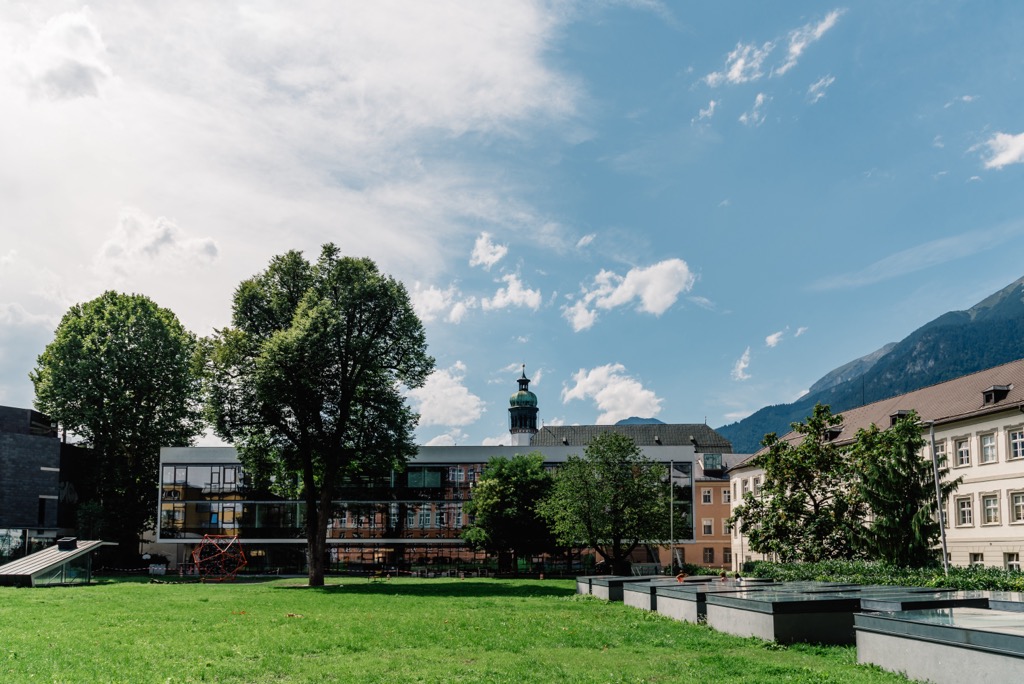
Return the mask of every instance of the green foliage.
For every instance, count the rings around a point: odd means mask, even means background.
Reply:
[[[127,295],[109,291],[94,300],[71,307],[56,330],[55,338],[38,358],[37,367],[29,374],[36,391],[35,406],[91,447],[92,477],[82,492],[96,494],[95,503],[111,514],[104,517],[104,528],[122,545],[121,552],[134,554],[139,536],[153,521],[157,501],[159,450],[161,446],[185,446],[202,431],[196,339],[180,323],[174,314],[143,295]]]
[[[527,455],[517,455],[510,459],[496,457],[491,459],[473,490],[472,499],[465,504],[465,511],[474,517],[474,523],[464,529],[461,536],[471,547],[499,554],[499,559],[511,560],[511,567],[516,567],[519,558],[552,550],[555,542],[546,522],[537,510],[538,504],[549,495],[553,484],[553,477],[544,467],[544,456],[537,451]],[[509,567],[500,567],[504,572]]]
[[[666,470],[663,466],[647,459],[631,439],[621,434],[605,433],[594,438],[586,449],[583,457],[572,455],[557,471],[552,495],[541,505],[542,515],[549,521],[559,543],[568,546],[590,546],[617,572],[625,572],[628,556],[640,543],[658,543],[668,537],[670,498]]]
[[[750,540],[750,548],[756,552],[773,555],[784,561],[794,560],[815,561],[826,559],[856,557],[865,508],[857,489],[852,486],[856,476],[852,461],[830,438],[830,429],[841,424],[842,417],[831,413],[829,407],[818,404],[805,423],[793,423],[792,428],[801,438],[797,444],[779,439],[774,433],[764,438],[765,451],[756,457],[752,464],[765,470],[761,494],[747,491],[742,502],[735,508],[731,519]]]
[[[879,561],[847,561],[833,560],[814,563],[774,563],[766,561],[756,561],[744,565],[744,574],[779,581],[829,581],[861,584],[949,588],[967,590],[1024,591],[1024,573],[996,568],[975,566],[966,567],[950,566],[949,577],[945,576],[941,567],[913,568],[895,566]]]
[[[240,284],[234,295],[232,327],[218,331],[207,347],[207,405],[216,433],[239,448],[239,456],[258,488],[273,488],[283,495],[300,495],[306,505],[310,584],[323,585],[326,528],[333,513],[332,499],[344,478],[388,473],[416,453],[412,436],[418,416],[405,404],[402,387],[420,387],[434,366],[427,352],[424,332],[402,283],[379,272],[372,260],[341,257],[335,245],[327,244],[314,265],[294,251],[272,258],[267,270]]]
[[[920,456],[921,448],[925,445],[917,415],[912,411],[884,431],[873,425],[868,430],[860,429],[850,453],[860,474],[859,489],[872,515],[862,535],[863,548],[868,557],[898,567],[921,567],[934,564],[939,560],[935,549],[940,533],[936,512],[935,480],[931,461]],[[941,467],[939,471],[943,503],[963,479],[944,481],[949,469]]]

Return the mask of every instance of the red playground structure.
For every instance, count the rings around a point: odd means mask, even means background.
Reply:
[[[192,550],[192,556],[197,572],[203,580],[219,581],[234,580],[238,572],[247,565],[247,560],[238,536],[226,535],[204,535],[203,540]]]

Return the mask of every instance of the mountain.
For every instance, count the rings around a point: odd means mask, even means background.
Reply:
[[[622,419],[616,422],[615,425],[625,425],[648,424],[666,424],[662,421],[654,418],[629,417],[629,418]]]
[[[889,344],[873,353],[837,368],[814,383],[808,393],[793,403],[765,407],[742,420],[715,430],[731,441],[736,453],[752,453],[758,449],[765,434],[773,432],[781,435],[789,431],[791,423],[804,420],[817,402],[828,404],[837,412],[901,394],[1024,357],[1024,279],[1023,277],[965,311],[948,312],[919,328],[898,343]]]

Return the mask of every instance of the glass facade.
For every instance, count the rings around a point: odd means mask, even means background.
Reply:
[[[482,563],[486,555],[467,549],[460,539],[462,528],[473,522],[463,508],[487,463],[419,462],[411,462],[405,471],[380,477],[346,481],[340,490],[327,529],[329,562],[336,567],[367,565],[400,567],[415,570],[420,566],[432,568],[445,563]],[[237,535],[244,541],[250,562],[249,571],[263,572],[303,566],[306,508],[303,501],[279,498],[255,489],[239,463],[163,463],[161,467],[159,541],[189,547],[206,535]],[[673,540],[685,543],[694,539],[692,462],[671,463]],[[181,552],[177,562],[189,563]],[[558,463],[548,463],[548,468],[557,469]]]

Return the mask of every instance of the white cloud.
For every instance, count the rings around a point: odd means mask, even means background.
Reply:
[[[461,361],[457,361],[454,365],[448,368],[435,370],[427,379],[422,387],[409,390],[408,394],[420,416],[420,426],[438,425],[455,427],[468,425],[478,420],[484,411],[484,403],[481,398],[471,393],[463,383],[466,367]]]
[[[418,280],[414,285],[410,297],[414,310],[422,321],[427,322],[435,320],[441,313],[449,310],[457,293],[456,287],[450,286],[444,290],[435,286],[424,287]]]
[[[508,431],[497,436],[484,438],[481,443],[482,446],[506,446],[511,444],[511,435]]]
[[[507,274],[501,278],[506,283],[506,287],[499,288],[491,299],[485,298],[481,300],[481,306],[485,311],[497,309],[503,309],[511,306],[529,308],[535,310],[539,309],[542,299],[540,290],[535,290],[524,287],[517,274]]]
[[[713,310],[717,307],[714,302],[707,298],[702,296],[691,296],[686,298],[691,302],[704,309],[709,310]]]
[[[947,102],[944,106],[944,108],[948,108],[958,103],[964,103],[968,104],[974,101],[978,97],[973,95],[966,95],[955,98],[953,101]]]
[[[794,336],[799,337],[806,333],[808,331],[808,327],[804,326],[800,326],[796,331]]]
[[[991,156],[983,162],[985,167],[999,169],[1011,164],[1024,163],[1024,133],[1014,135],[1005,133],[999,132],[983,144],[988,147]]]
[[[709,102],[707,108],[699,110],[698,116],[698,120],[711,119],[713,116],[718,105],[718,101],[712,99]]]
[[[580,249],[587,246],[592,243],[596,236],[596,235],[592,233],[583,236],[577,241],[576,246],[579,250]]]
[[[945,146],[945,144],[941,135],[936,135],[933,139],[932,146],[942,150]]]
[[[858,271],[835,275],[815,282],[811,287],[818,290],[843,289],[859,287],[887,280],[930,267],[963,258],[1019,239],[1024,233],[1024,221],[1016,221],[989,228],[982,228],[916,245],[885,257]]]
[[[809,23],[790,32],[788,39],[788,43],[786,61],[780,66],[773,70],[773,76],[781,76],[794,67],[803,53],[809,45],[821,39],[827,31],[834,27],[845,10],[832,10],[824,19],[817,23]]]
[[[140,271],[178,269],[196,264],[207,265],[217,260],[219,253],[217,243],[211,238],[190,238],[174,223],[165,217],[151,218],[135,208],[123,208],[116,227],[110,236],[100,247],[94,258],[94,268],[101,273],[112,273],[123,276]]]
[[[563,307],[563,317],[569,320],[576,332],[589,328],[597,321],[596,308],[608,310],[638,300],[637,310],[659,316],[676,303],[680,294],[691,290],[696,279],[684,260],[675,258],[665,260],[645,268],[632,268],[624,277],[605,269],[598,273],[590,290],[584,289],[582,296],[572,304]]]
[[[553,418],[546,419],[542,422],[546,426],[561,426],[565,425],[565,417],[551,417]]]
[[[492,241],[491,236],[488,232],[481,232],[476,239],[469,263],[470,266],[481,266],[486,270],[488,270],[506,256],[508,249],[507,245],[496,244]]]
[[[750,364],[751,348],[748,346],[744,352],[734,365],[730,376],[735,380],[740,381],[748,380],[751,376],[746,372]]]
[[[740,115],[739,120],[742,123],[749,126],[759,126],[764,122],[765,118],[762,109],[769,99],[764,93],[758,93],[755,98],[754,104],[751,110]]]
[[[823,77],[808,87],[807,95],[809,100],[812,104],[816,103],[825,96],[825,91],[835,82],[836,78],[830,75],[829,76]]]
[[[434,286],[423,286],[418,280],[411,291],[410,296],[414,309],[422,321],[427,322],[433,321],[444,315],[444,319],[448,322],[457,324],[462,321],[469,310],[477,306],[476,297],[464,297],[457,287],[452,285],[445,289]]]
[[[455,446],[459,444],[465,445],[468,439],[468,435],[464,432],[457,428],[452,429],[436,436],[427,441],[423,446]]]
[[[33,96],[53,100],[63,100],[87,97],[99,97],[103,86],[111,77],[111,70],[106,61],[106,47],[97,28],[91,19],[89,10],[84,8],[80,11],[60,14],[49,19],[39,32],[28,51],[22,55],[21,67],[28,91]]]
[[[753,43],[744,44],[739,43],[735,49],[727,55],[725,67],[722,71],[709,73],[704,79],[709,86],[716,87],[723,83],[736,84],[757,80],[763,76],[762,65],[774,48],[774,42],[767,42],[759,47]]]
[[[596,420],[596,424],[609,424],[630,416],[653,417],[660,413],[662,400],[652,391],[644,388],[639,381],[624,373],[625,367],[621,364],[608,364],[588,370],[581,369],[571,377],[575,385],[570,388],[564,386],[561,395],[563,404],[575,399],[582,400],[593,400],[600,413]]]
[[[765,343],[767,347],[772,348],[776,347],[781,341],[784,335],[785,331],[778,331],[772,334],[768,335],[765,339]]]

